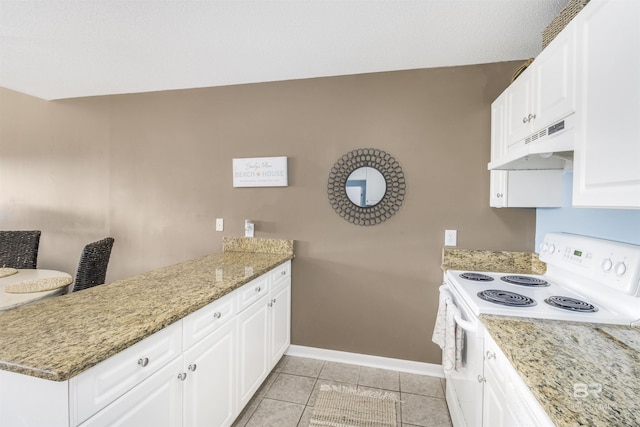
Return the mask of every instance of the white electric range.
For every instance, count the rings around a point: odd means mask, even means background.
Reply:
[[[640,326],[640,246],[626,244],[564,233],[548,233],[540,247],[539,256],[547,265],[546,273],[540,275],[448,270],[445,275],[445,282],[440,291],[450,293],[457,310],[456,321],[464,330],[464,366],[447,374],[447,401],[455,426],[478,427],[482,422],[482,385],[478,380],[482,375],[484,350],[482,328],[477,316],[484,314],[635,326]]]

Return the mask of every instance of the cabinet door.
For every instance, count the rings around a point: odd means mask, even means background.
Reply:
[[[577,17],[579,28],[577,40],[578,48],[577,104],[579,113],[576,117],[576,143],[574,155],[574,177],[573,202],[574,206],[640,208],[640,3],[636,0],[590,2]]]
[[[290,278],[286,278],[282,285],[277,288],[271,293],[269,305],[270,317],[270,363],[269,368],[275,366],[289,346],[290,342],[290,313],[291,283]]]
[[[576,25],[569,25],[547,46],[535,60],[534,65],[534,87],[533,102],[535,118],[531,121],[533,133],[575,112],[575,43]]]
[[[507,146],[506,133],[506,104],[507,92],[503,92],[491,105],[491,161],[496,161],[502,158],[506,153]]]
[[[184,426],[208,426],[223,427],[230,426],[235,418],[236,412],[235,408],[236,350],[236,320],[231,320],[197,343],[184,353],[184,363],[183,370],[187,375],[184,384]]]
[[[242,410],[269,373],[268,356],[269,330],[268,331],[269,319],[268,294],[264,294],[262,298],[239,314],[238,319],[238,403],[238,410]]]
[[[505,426],[505,417],[507,412],[505,407],[506,399],[505,394],[497,380],[497,377],[493,371],[492,367],[485,363],[485,379],[483,405],[483,427],[500,427]]]
[[[490,207],[500,208],[507,207],[506,201],[507,189],[507,183],[508,171],[496,170],[490,170]]]
[[[138,427],[142,426],[167,427],[173,427],[182,425],[182,416],[183,382],[178,378],[182,365],[182,358],[178,357],[137,386],[82,424],[83,427],[106,427],[123,426]]]
[[[533,82],[532,65],[519,76],[509,87],[506,93],[506,131],[507,147],[527,137],[531,131],[530,122],[533,118],[532,95],[533,87]]]

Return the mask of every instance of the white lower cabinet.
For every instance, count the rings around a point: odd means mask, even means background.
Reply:
[[[281,358],[290,344],[290,306],[291,295],[290,278],[283,282],[275,289],[270,294],[269,310],[270,330],[269,329],[270,343],[270,366],[275,366]]]
[[[168,427],[178,426],[182,424],[183,403],[183,383],[178,377],[182,367],[182,358],[176,358],[150,377],[82,424],[81,427],[105,427],[118,426],[137,427],[141,426]]]
[[[507,407],[505,388],[505,371],[504,364],[508,363],[492,340],[485,338],[484,373],[483,423],[483,427],[509,427],[518,425],[511,417]]]
[[[269,336],[268,321],[268,295],[267,293],[238,315],[238,336],[239,340],[238,351],[238,391],[239,407],[243,408],[257,390],[270,371],[270,367],[268,363]]]
[[[273,281],[271,285],[269,297],[269,315],[270,357],[269,363],[271,367],[276,365],[281,358],[289,346],[290,342],[291,294],[291,263],[286,263],[273,270]]]
[[[482,423],[483,427],[554,427],[553,423],[515,370],[499,347],[486,330],[484,336],[485,351],[484,358],[484,376],[483,409]]]
[[[0,425],[19,425],[57,427],[82,426],[114,426],[229,427],[287,349],[290,342],[290,307],[291,263],[287,262],[230,293],[67,381],[57,382],[0,370]]]
[[[71,424],[75,425],[83,422],[150,377],[156,372],[180,356],[182,352],[182,329],[180,321],[167,327],[73,378],[69,382],[71,414]]]
[[[211,426],[226,427],[232,424],[237,414],[235,393],[236,385],[235,379],[236,367],[236,319],[233,319],[199,342],[185,352],[183,358],[184,362],[182,374],[186,374],[184,378],[184,418],[184,426]]]

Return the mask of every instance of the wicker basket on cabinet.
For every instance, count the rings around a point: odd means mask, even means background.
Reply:
[[[570,0],[569,2],[552,21],[545,29],[542,34],[542,48],[544,49],[568,24],[586,5],[590,0]]]

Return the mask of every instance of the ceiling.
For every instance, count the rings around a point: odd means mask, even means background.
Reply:
[[[0,86],[48,100],[77,97],[228,85],[398,70],[465,65],[524,59],[538,55],[541,49],[541,33],[568,0],[162,0],[0,0]]]

